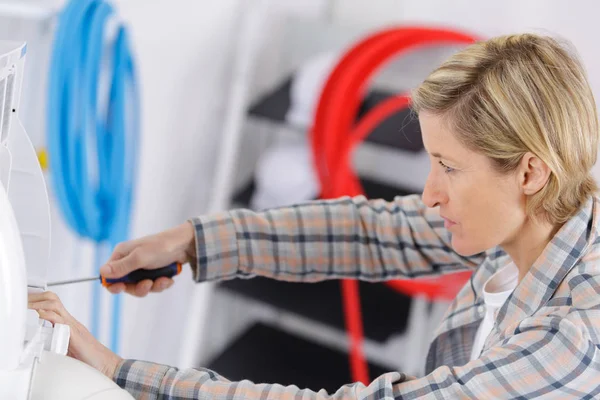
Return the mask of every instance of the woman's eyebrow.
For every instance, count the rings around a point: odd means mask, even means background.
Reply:
[[[442,158],[452,162],[456,162],[457,161],[449,157],[443,156],[442,154],[435,152],[431,152],[430,155],[437,158]]]

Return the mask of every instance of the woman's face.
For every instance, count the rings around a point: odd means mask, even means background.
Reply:
[[[475,254],[512,241],[524,223],[526,217],[525,208],[525,197],[515,174],[502,175],[493,169],[491,161],[486,157],[469,149],[460,143],[449,129],[443,117],[421,112],[419,118],[424,144],[431,161],[431,169],[427,179],[423,193],[423,201],[429,207],[439,206],[440,214],[445,220],[445,226],[452,235],[452,246],[457,253],[466,256]]]

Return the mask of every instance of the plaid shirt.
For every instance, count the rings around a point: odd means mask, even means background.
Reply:
[[[551,241],[498,313],[495,325],[478,360],[469,361],[475,334],[484,314],[482,284],[499,268],[511,261],[499,247],[469,258],[458,256],[450,247],[450,238],[436,209],[427,209],[418,196],[407,196],[388,202],[360,197],[317,202],[258,213],[240,210],[195,219],[198,260],[195,277],[199,282],[259,276],[299,282],[313,282],[326,279],[352,278],[373,281],[438,274],[478,266],[469,282],[464,286],[451,305],[437,331],[427,357],[426,376],[417,379],[398,372],[385,373],[367,386],[358,383],[345,386],[332,394],[273,384],[255,384],[249,381],[231,382],[209,370],[184,370],[140,361],[126,360],[118,368],[114,380],[138,399],[216,399],[220,400],[299,399],[407,399],[520,398],[587,399],[600,398],[600,319],[600,292],[600,271],[599,198],[590,198],[573,218],[566,223]]]

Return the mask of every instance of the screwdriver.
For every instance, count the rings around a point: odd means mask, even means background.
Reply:
[[[182,270],[182,263],[175,262],[165,267],[151,270],[141,269],[132,272],[121,278],[113,279],[109,279],[102,276],[97,276],[93,277],[62,281],[48,283],[47,286],[56,286],[83,282],[100,280],[103,286],[106,287],[116,283],[137,283],[144,280],[150,280],[154,281],[161,277],[171,278],[179,274]]]

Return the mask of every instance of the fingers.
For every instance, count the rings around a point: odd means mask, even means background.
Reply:
[[[125,283],[114,283],[116,284],[111,284],[111,285],[107,287],[108,291],[113,294],[117,294],[121,293],[126,290],[126,286],[127,287]]]
[[[64,324],[68,324],[72,319],[71,315],[69,314],[56,294],[52,292],[45,292],[41,293],[32,293],[28,295],[28,308],[36,311],[41,318],[49,321],[53,324],[59,323]]]
[[[108,261],[114,261],[122,258],[126,256],[136,247],[137,243],[136,244],[137,241],[132,240],[130,241],[120,243],[116,246],[115,247],[113,252],[111,256]]]
[[[116,294],[124,291],[129,294],[138,297],[145,297],[150,291],[153,285],[153,280],[144,280],[135,284],[128,284],[120,283],[109,286],[108,290],[112,293]]]
[[[119,278],[138,268],[135,268],[128,270],[128,265],[137,261],[134,259],[130,259],[130,257],[134,252],[140,239],[132,240],[120,243],[115,247],[113,252],[107,263],[101,267],[100,271],[101,275],[110,278]],[[134,258],[138,257],[140,255],[135,255]]]
[[[48,300],[58,300],[60,301],[58,297],[55,293],[50,291],[46,291],[46,292],[33,293],[29,293],[28,296],[28,302],[32,303],[33,302]]]
[[[120,278],[138,269],[146,268],[145,262],[145,258],[140,250],[141,249],[135,249],[121,258],[110,261],[105,265],[101,267],[100,272],[101,275],[107,278]]]
[[[40,318],[46,320],[50,322],[54,325],[58,323],[61,324],[66,324],[66,322],[64,318],[55,312],[51,310],[36,310]]]
[[[172,279],[165,277],[161,277],[154,281],[153,286],[152,284],[151,292],[158,293],[159,293],[169,288],[173,285],[174,281]]]
[[[65,310],[60,305],[55,302],[50,300],[45,300],[47,301],[42,301],[28,304],[28,308],[34,310],[43,310],[52,311],[60,315],[64,315],[62,312]]]
[[[169,288],[174,284],[174,280],[166,277],[161,277],[155,281],[147,280],[134,284],[130,284],[118,283],[108,286],[107,290],[113,294],[125,292],[137,297],[145,297],[149,292],[159,293]]]
[[[144,280],[140,282],[127,288],[126,290],[128,293],[137,297],[145,297],[150,291],[153,285],[153,281],[151,280]]]
[[[32,293],[28,295],[28,308],[36,310],[40,310],[41,309],[51,311],[63,316],[67,316],[69,315],[59,298],[55,293],[47,291],[42,293]]]
[[[118,294],[124,292],[137,297],[145,297],[149,292],[152,285],[152,281],[146,280],[136,284],[132,284],[118,283],[110,285],[107,289],[113,294]]]
[[[112,277],[112,268],[108,265],[111,263],[119,260],[129,255],[129,253],[134,249],[132,242],[125,242],[117,245],[114,250],[109,259],[105,265],[101,266],[100,270],[100,274],[103,276]]]

